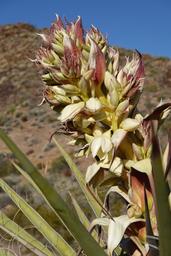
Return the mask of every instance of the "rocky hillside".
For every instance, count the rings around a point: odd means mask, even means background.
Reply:
[[[57,129],[57,122],[55,114],[46,106],[38,107],[42,97],[42,86],[40,78],[34,65],[28,58],[35,58],[35,52],[41,44],[41,41],[38,35],[41,31],[28,24],[18,24],[14,25],[0,26],[0,110],[0,124],[32,159],[37,163],[44,161],[46,163],[50,161],[56,156],[52,145],[48,145],[48,139],[53,132]],[[162,57],[158,58],[152,57],[149,55],[144,55],[144,59],[146,75],[146,79],[143,96],[140,104],[140,108],[143,112],[149,109],[150,110],[152,106],[156,105],[159,100],[171,97],[171,60]],[[129,50],[120,49],[122,55],[128,54],[128,55],[132,54]],[[1,151],[5,150],[4,146],[0,142],[0,147]]]
[[[28,24],[18,24],[12,25],[0,26],[0,125],[14,140],[28,156],[40,169],[57,188],[58,186],[58,190],[65,198],[67,189],[75,190],[78,195],[80,194],[73,177],[68,178],[70,172],[54,145],[49,143],[49,139],[51,134],[58,129],[58,124],[56,116],[47,105],[38,106],[42,98],[42,84],[40,78],[34,65],[29,59],[35,57],[35,51],[39,48],[41,41],[37,33],[43,32]],[[147,112],[162,99],[167,99],[171,98],[171,60],[166,58],[160,57],[156,58],[149,55],[144,55],[144,59],[146,75],[144,91],[139,107],[142,112]],[[44,212],[44,206],[39,198],[33,196],[33,192],[30,188],[20,176],[16,175],[11,165],[7,161],[9,154],[7,149],[0,140],[0,157],[1,171],[0,176],[6,179],[10,185],[14,186],[16,190],[31,200],[32,203],[43,213],[51,214],[46,210]],[[4,209],[9,215],[14,216],[16,209],[10,204],[6,195],[0,191],[1,208],[5,207]],[[132,54],[129,50],[121,49],[120,50],[122,56]],[[58,140],[63,144],[67,141],[67,137],[59,136]],[[78,164],[85,170],[85,161]],[[18,218],[21,223],[20,214]],[[69,152],[73,149],[68,148]],[[52,217],[49,218],[53,221]]]

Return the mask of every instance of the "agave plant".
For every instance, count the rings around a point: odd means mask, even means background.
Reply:
[[[91,156],[94,160],[93,164],[88,166],[84,181],[81,173],[61,146],[54,140],[73,172],[92,209],[96,216],[90,224],[89,221],[75,199],[71,196],[75,208],[80,220],[99,244],[97,245],[75,217],[67,207],[58,195],[55,202],[54,198],[56,194],[22,154],[12,143],[1,130],[0,135],[22,163],[24,158],[24,166],[23,170],[16,165],[17,169],[31,181],[35,187],[45,198],[49,204],[79,243],[84,252],[88,255],[136,255],[169,256],[171,249],[168,240],[171,234],[171,216],[168,199],[170,195],[170,190],[167,179],[171,164],[170,157],[170,141],[162,154],[157,135],[159,128],[170,112],[171,102],[162,102],[149,114],[144,116],[138,111],[137,106],[144,85],[144,68],[141,54],[137,51],[133,54],[132,58],[126,57],[124,65],[120,58],[119,51],[109,46],[107,40],[98,29],[92,26],[88,32],[84,32],[80,16],[75,22],[63,22],[61,18],[57,16],[57,20],[52,25],[48,34],[40,34],[43,40],[43,44],[37,53],[34,61],[40,70],[44,84],[43,101],[48,103],[52,109],[56,111],[61,124],[62,133],[72,136],[70,144],[79,146],[79,150],[76,154],[77,158]],[[111,205],[111,194],[117,194],[124,199],[127,210],[118,216],[114,215],[112,209],[115,205]],[[11,190],[2,182],[1,186],[7,193]],[[102,197],[100,193],[102,186],[106,194]],[[60,254],[65,255],[62,248]],[[81,239],[83,234],[86,239]],[[56,205],[57,201],[61,208]]]

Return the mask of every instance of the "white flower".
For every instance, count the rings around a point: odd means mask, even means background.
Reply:
[[[100,102],[97,98],[93,98],[93,97],[89,99],[86,103],[86,108],[92,112],[95,112],[101,109],[102,106]]]
[[[108,153],[112,148],[112,144],[111,139],[103,134],[100,136],[95,137],[91,144],[91,149],[93,157],[95,157],[98,153],[99,149],[101,148],[103,153]]]
[[[143,224],[144,220],[139,218],[140,219],[130,218],[126,215],[121,215],[121,216],[111,219],[109,223],[108,230],[108,242],[107,240],[108,254],[110,256],[114,255],[113,254],[114,249],[117,247],[121,240],[124,235],[124,234],[126,230],[132,223],[141,222],[142,222]]]

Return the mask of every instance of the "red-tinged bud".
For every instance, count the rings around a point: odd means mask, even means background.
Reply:
[[[70,22],[69,23],[66,19],[66,31],[68,35],[71,33],[72,29],[74,24]]]
[[[52,67],[54,63],[55,59],[55,58],[52,53],[51,50],[47,49],[43,47],[41,47],[37,53],[36,58],[36,60],[37,64],[41,64],[45,69],[48,68]]]
[[[101,50],[102,50],[105,45],[107,44],[107,40],[106,39],[103,35],[96,27],[92,25],[90,30],[88,32],[86,36],[86,44],[91,44],[91,42],[90,38],[98,45]]]
[[[96,43],[91,39],[91,45],[89,57],[89,69],[93,69],[94,71],[94,73],[92,79],[95,84],[96,85],[97,85],[101,84],[104,79],[105,72],[106,70],[105,59],[104,55]]]
[[[82,20],[80,16],[79,16],[77,20],[74,25],[74,30],[76,38],[78,39],[80,43],[83,43],[84,41],[83,37],[84,33],[82,25]]]
[[[119,54],[118,50],[116,50],[110,47],[109,50],[109,58],[112,60],[113,64],[113,71],[114,75],[116,75],[118,71],[119,65]]]
[[[50,29],[50,33],[53,33],[57,30],[62,30],[64,27],[62,20],[60,16],[56,15],[56,20],[53,24],[52,22],[52,25]]]
[[[144,67],[141,54],[138,51],[137,53],[133,55],[131,62],[128,57],[125,66],[123,67],[124,75],[126,79],[126,87],[128,83],[129,85],[129,89],[125,95],[126,97],[131,98],[132,98],[132,102],[130,102],[134,105],[136,105],[137,102],[142,91],[144,82]]]
[[[80,73],[81,66],[80,65],[80,52],[76,45],[76,43],[66,34],[65,33],[63,42],[64,46],[64,61],[63,63],[68,69],[69,70],[76,75],[79,75]]]
[[[66,25],[66,31],[69,36],[71,36],[71,38],[75,41],[77,38],[78,40],[81,44],[84,42],[84,31],[82,25],[82,20],[80,16],[78,16],[78,19],[74,22],[69,22],[65,21],[67,22]]]

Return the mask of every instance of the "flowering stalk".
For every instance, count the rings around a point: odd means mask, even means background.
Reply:
[[[106,192],[104,202],[104,206],[108,213],[110,210],[107,205],[110,193],[113,192],[121,195],[127,203],[127,212],[123,215],[111,218],[111,214],[102,214],[98,220],[92,225],[104,225],[108,226],[108,237],[106,241],[108,255],[113,255],[113,252],[119,244],[122,248],[122,238],[129,237],[129,241],[132,240],[134,244],[133,250],[135,254],[140,250],[143,255],[147,254],[150,248],[147,237],[146,220],[146,208],[148,207],[153,236],[158,236],[158,235],[152,179],[151,152],[152,136],[152,120],[157,120],[158,128],[170,111],[171,103],[160,103],[157,107],[151,114],[144,117],[138,112],[137,105],[144,83],[144,68],[141,54],[137,50],[133,55],[132,59],[127,57],[124,65],[120,65],[120,60],[119,51],[109,46],[107,40],[98,29],[93,26],[86,34],[82,26],[82,22],[80,17],[74,22],[64,24],[59,16],[52,26],[48,34],[41,34],[43,41],[42,47],[38,51],[36,57],[36,64],[42,71],[42,79],[44,83],[44,99],[58,114],[58,118],[64,126],[65,130],[73,137],[71,144],[80,145],[80,149],[76,156],[87,156],[91,155],[94,159],[94,163],[88,167],[85,179],[87,185],[91,188],[95,189],[105,181],[110,181],[112,185]],[[147,200],[144,199],[147,194]]]

